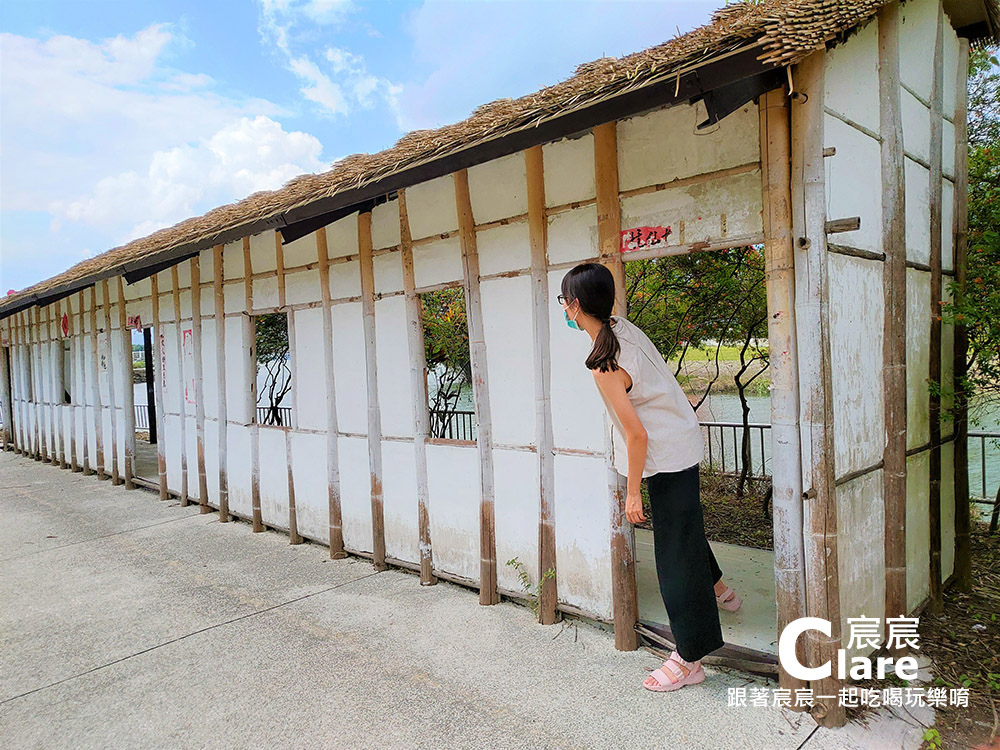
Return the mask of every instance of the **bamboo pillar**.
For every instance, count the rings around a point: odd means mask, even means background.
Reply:
[[[227,523],[231,520],[229,511],[227,451],[228,445],[228,423],[226,387],[226,353],[224,277],[224,245],[220,244],[213,248],[213,276],[216,364],[216,374],[218,434],[219,519],[221,523]]]
[[[100,365],[98,351],[97,322],[97,289],[96,284],[91,287],[90,327],[90,337],[93,372],[94,376],[92,387],[93,398],[95,403],[95,431],[97,446],[96,455],[98,480],[103,480],[108,478],[105,468],[103,436],[103,401],[100,389]]]
[[[123,277],[119,275],[117,279],[118,304],[119,308],[119,327],[122,333],[124,353],[122,363],[124,368],[123,375],[123,402],[124,416],[123,420],[124,438],[123,442],[124,458],[124,482],[126,491],[134,489],[134,461],[135,415],[132,351],[131,342],[131,332],[128,325],[126,299],[124,294]]]
[[[955,584],[958,590],[967,593],[972,591],[972,557],[970,541],[971,513],[969,498],[968,465],[968,408],[965,381],[967,374],[968,333],[966,326],[960,322],[955,328],[953,374],[955,392],[954,405],[955,412],[954,435],[955,518]],[[969,50],[969,39],[960,37],[957,73],[954,123],[955,127],[955,169],[953,226],[954,242],[954,261],[956,287],[955,304],[963,302],[966,287],[967,257],[968,145],[967,118],[968,97],[967,82]]]
[[[200,263],[199,256],[195,255],[190,260],[192,327],[192,339],[196,432],[196,454],[200,513],[204,514],[212,512],[208,501],[207,479],[205,466],[204,425],[205,418],[203,374]]]
[[[58,336],[58,319],[54,314],[54,307],[46,306],[46,321],[48,358],[50,362],[50,397],[49,401],[50,407],[50,461],[52,465],[59,465],[58,435],[57,426],[57,406],[58,402],[57,387],[57,370],[59,363],[59,359],[56,353],[56,345],[61,343]],[[52,318],[56,317],[56,331],[53,335]]]
[[[170,267],[171,274],[174,317],[176,327],[175,344],[175,353],[177,364],[178,379],[177,384],[179,419],[181,482],[180,502],[181,506],[186,506],[190,503],[188,481],[186,430],[186,402],[187,394],[185,370],[184,366],[182,314],[181,310],[178,266],[176,264]],[[192,279],[192,301],[194,294],[194,288]]]
[[[884,299],[883,362],[884,414],[886,436],[883,459],[885,594],[884,618],[904,616],[908,613],[906,603],[906,452],[907,448],[906,319],[906,264],[904,163],[900,101],[899,44],[899,3],[889,3],[878,9],[878,68],[880,111],[882,205],[883,277]],[[887,633],[887,625],[883,620],[883,630]]]
[[[28,375],[30,363],[27,362],[28,350],[25,328],[25,320],[26,312],[17,313],[17,330],[19,345],[18,357],[19,371],[19,390],[20,431],[21,435],[20,444],[20,453],[27,457],[31,455],[31,446],[28,414],[29,410],[28,397],[30,390]]]
[[[296,380],[296,352],[294,332],[294,309],[287,311],[287,331],[289,344],[291,377],[292,387],[291,391],[292,401],[290,424],[284,426],[284,434],[287,480],[287,490],[289,509],[289,542],[294,545],[303,543],[303,537],[298,533],[291,437],[292,424],[297,420]],[[275,230],[274,235],[278,289],[279,309],[286,309],[287,302],[283,247],[280,233]]]
[[[19,319],[20,315],[16,312],[10,319],[9,325],[11,345],[9,353],[11,361],[11,374],[14,376],[11,381],[11,411],[17,413],[16,425],[12,423],[14,447],[17,454],[24,455],[23,416],[22,394],[23,390],[23,364],[21,360],[21,339]]]
[[[794,298],[794,256],[791,220],[790,145],[790,119],[788,89],[784,86],[761,95],[759,102],[760,147],[762,172],[764,245],[768,319],[768,337],[771,353],[771,403],[773,486],[774,565],[777,606],[777,633],[781,633],[791,621],[806,616],[801,471],[799,450],[797,350],[795,343]],[[793,677],[779,663],[779,683],[782,688],[793,690],[807,688],[807,682]],[[797,648],[800,663],[806,661],[804,643],[800,638]]]
[[[383,504],[381,430],[377,383],[376,330],[374,307],[374,288],[371,225],[371,211],[358,213],[359,264],[360,268],[367,379],[368,415],[368,440],[370,475],[373,543],[373,565],[376,571],[386,570]]]
[[[259,427],[256,415],[257,390],[256,379],[256,349],[255,322],[252,314],[253,308],[253,289],[251,248],[249,237],[243,237],[245,312],[244,323],[249,334],[248,342],[251,348],[250,387],[248,392],[251,426],[251,483],[252,527],[254,534],[267,530],[262,521],[260,501]]]
[[[154,273],[150,278],[152,303],[152,329],[155,391],[154,398],[154,406],[160,433],[157,438],[157,456],[159,483],[159,494],[161,500],[166,500],[168,496],[166,473],[166,458],[165,454],[166,426],[164,410],[164,365],[161,336],[162,332],[159,309],[160,299],[158,284],[158,274]]]
[[[426,441],[430,433],[428,398],[425,375],[426,371],[425,347],[420,297],[415,291],[415,283],[412,238],[409,224],[405,190],[400,189],[397,194],[400,226],[402,272],[406,307],[411,391],[414,420],[414,443],[416,474],[421,585],[433,585],[438,581],[433,572],[433,559],[429,523],[428,505],[429,495],[427,471]]]
[[[102,282],[103,305],[105,324],[108,336],[108,355],[109,359],[108,374],[112,445],[112,481],[115,486],[122,483],[119,473],[118,444],[118,435],[116,414],[115,379],[113,329],[111,321],[109,286],[106,278]],[[126,351],[123,341],[123,356],[131,360],[130,351]]]
[[[930,219],[930,302],[929,380],[931,384],[939,386],[941,381],[941,346],[942,332],[941,319],[942,277],[942,178],[943,92],[943,4],[939,2],[937,6],[936,34],[932,69],[933,73],[930,102],[930,186],[929,197]],[[943,612],[943,600],[941,558],[941,452],[940,395],[933,387],[929,395],[930,451],[929,511],[930,515],[929,596],[929,612],[936,613]]]
[[[551,407],[550,322],[548,285],[547,224],[544,184],[543,148],[539,145],[525,150],[531,273],[533,328],[533,361],[535,377],[535,431],[537,448],[540,496],[538,543],[539,557],[538,581],[542,581],[547,570],[556,570],[554,519],[554,444]],[[539,594],[539,623],[551,624],[557,621],[557,577],[548,577],[542,584]]]
[[[62,313],[60,301],[58,299],[55,303],[57,358],[56,356],[56,366],[58,370],[58,376],[57,381],[62,387],[56,395],[58,406],[58,431],[60,468],[65,469],[69,468],[66,430],[65,421],[66,411],[64,397],[64,393],[66,389],[65,376],[65,362],[64,335],[62,331]]]
[[[479,264],[475,224],[471,203],[467,168],[453,173],[463,265],[463,280],[469,336],[475,415],[477,422],[477,445],[480,461],[480,487],[481,491],[480,514],[480,605],[490,605],[498,603],[494,502],[495,497],[491,411],[489,396],[487,359],[482,314],[479,274]]]
[[[3,423],[3,429],[0,438],[2,442],[2,448],[5,452],[13,442],[13,423],[12,390],[10,380],[11,367],[10,362],[10,353],[13,343],[12,339],[8,339],[10,345],[0,345],[0,419]],[[8,331],[10,330],[8,322]]]
[[[325,227],[320,227],[316,232],[317,252],[323,320],[323,331],[324,371],[326,392],[327,452],[327,465],[328,510],[329,522],[328,539],[330,559],[342,559],[348,556],[344,548],[340,493],[338,427],[334,364],[333,330],[331,314],[331,298],[329,282],[329,260],[326,231]]]
[[[625,505],[627,480],[616,471],[611,462],[612,443],[610,431],[605,429],[606,460],[611,510],[610,525],[611,545],[612,588],[615,646],[617,650],[634,650],[639,646],[635,625],[638,619],[635,560],[634,529],[625,516]],[[621,213],[619,192],[616,121],[594,127],[596,200],[600,261],[611,270],[615,280],[616,297],[613,313],[624,318],[627,314],[624,264],[620,252]]]
[[[795,312],[799,367],[801,442],[804,510],[804,538],[807,614],[831,622],[831,637],[812,630],[805,633],[807,658],[810,666],[836,661],[836,651],[841,648],[841,632],[833,428],[827,264],[825,195],[823,154],[825,49],[812,54],[797,66],[798,89],[807,95],[793,107],[791,121],[793,230],[796,237],[795,272],[796,277]],[[835,671],[830,677],[811,682],[817,698],[811,713],[822,726],[842,726],[846,721],[845,709],[838,700],[839,681]]]

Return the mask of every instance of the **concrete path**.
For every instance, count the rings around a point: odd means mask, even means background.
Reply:
[[[754,684],[746,675],[711,669],[704,684],[664,695],[646,692],[639,683],[660,660],[646,651],[617,652],[610,632],[583,624],[537,625],[528,609],[510,602],[481,607],[475,592],[446,582],[422,588],[416,575],[393,569],[376,575],[366,559],[328,560],[326,548],[312,544],[291,547],[285,534],[253,534],[248,523],[226,523],[140,489],[131,491],[8,453],[0,453],[0,747],[129,747],[544,748],[692,747],[703,748],[786,748],[917,747],[922,729],[892,718],[839,730],[818,729],[810,716],[770,707],[727,708],[727,687]]]

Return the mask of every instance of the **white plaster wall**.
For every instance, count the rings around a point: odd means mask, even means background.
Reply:
[[[408,342],[408,327],[406,320],[405,300],[403,296],[395,296],[375,301],[376,341],[376,363],[379,407],[382,434],[392,436],[414,436],[414,417]]]
[[[926,381],[929,373],[930,291],[930,274],[924,271],[908,268],[906,272],[907,286],[906,355],[907,407],[907,449],[926,444],[930,440],[929,423],[929,393]]]
[[[900,110],[903,132],[903,146],[907,152],[918,157],[926,162],[930,161],[930,122],[929,109],[905,89],[901,88],[900,95]]]
[[[559,601],[571,603],[600,617],[610,619],[612,614],[610,547],[610,503],[608,493],[608,472],[604,457],[555,455],[555,483],[554,516],[558,594]]]
[[[420,563],[417,497],[415,478],[416,474],[415,450],[412,442],[382,441],[383,474],[383,513],[385,533],[386,554],[401,560]],[[435,541],[432,535],[431,540],[433,550]]]
[[[454,182],[452,175],[447,175],[406,188],[407,210],[411,236],[415,240],[459,229],[458,222]]]
[[[846,43],[838,45],[828,52],[826,61],[825,84],[825,105],[839,114],[875,132],[879,131],[879,94],[877,82],[878,50],[878,23],[874,19],[848,39]]]
[[[289,512],[288,497],[288,480],[285,439],[285,430],[271,426],[259,426],[260,482],[260,496],[261,516],[264,524],[285,530],[288,529]]]
[[[372,235],[373,249],[377,249],[398,246],[401,240],[399,216],[399,206],[398,199],[394,199],[374,207],[372,211]]]
[[[325,353],[323,339],[323,310],[319,308],[296,310],[294,317],[294,372],[293,387],[296,412],[293,424],[298,428],[325,431],[327,426],[326,415],[326,380]]]
[[[494,443],[526,445],[535,444],[535,375],[531,280],[529,276],[484,281],[480,284],[487,356],[487,369]]]
[[[345,545],[355,550],[372,552],[371,487],[367,438],[339,437],[338,446],[340,465],[341,501],[343,532]]]
[[[413,250],[415,287],[420,288],[434,284],[462,280],[463,272],[460,240],[456,236],[448,239],[435,241],[417,246]]]
[[[329,512],[326,465],[327,457],[327,439],[325,434],[291,433],[292,460],[295,494],[297,527],[300,534],[306,537],[325,544],[329,543]]]
[[[368,416],[367,381],[363,323],[361,302],[334,305],[331,311],[334,335],[334,366],[336,389],[338,427],[340,431],[368,434]],[[367,468],[367,454],[365,454],[365,465]]]
[[[597,256],[599,252],[596,205],[590,205],[557,214],[548,218],[547,235],[547,253],[550,264],[584,261]]]
[[[531,263],[529,228],[526,221],[507,225],[494,227],[477,233],[477,248],[481,276],[529,268]]]
[[[516,568],[505,563],[516,557],[524,566],[534,584],[538,584],[538,526],[540,514],[540,485],[537,453],[497,449],[493,451],[495,486],[495,524],[498,586],[519,592],[523,591]]]
[[[467,577],[475,581],[480,579],[480,534],[479,527],[481,496],[479,452],[476,446],[463,446],[428,444],[426,448],[429,499],[428,508],[430,535],[432,542],[435,568]]]
[[[522,151],[468,168],[469,189],[473,213],[477,225],[527,213],[527,184],[525,154]]]
[[[834,219],[859,216],[862,224],[858,230],[829,235],[829,242],[846,245],[875,252],[882,252],[882,190],[880,169],[876,168],[880,162],[880,144],[874,139],[830,115],[824,115],[824,146],[837,148],[834,156],[824,158],[827,219]],[[868,85],[877,87],[877,81],[867,81]]]
[[[900,48],[900,77],[902,81],[916,91],[925,100],[929,101],[930,95],[938,0],[908,0],[901,5]]]
[[[402,254],[398,251],[373,256],[373,265],[374,287],[376,294],[382,294],[403,291]]]
[[[244,426],[230,424],[227,433],[227,474],[229,497],[230,511],[244,518],[252,518],[251,428]]]
[[[358,240],[358,213],[355,212],[325,227],[329,258],[338,258],[348,256],[357,256],[359,247]]]
[[[885,596],[884,551],[885,530],[884,507],[882,500],[883,472],[878,470],[857,478],[837,488],[838,539],[847,544],[838,553],[838,565],[841,605],[842,633],[850,632],[847,618],[883,616]],[[850,648],[848,656],[867,655],[870,649]]]
[[[704,104],[700,102],[693,106],[684,105],[661,109],[619,121],[617,130],[618,146],[619,186],[624,191],[739,165],[759,160],[758,114],[756,105],[748,103],[716,125],[697,132],[696,125],[706,119]]]
[[[317,242],[315,233],[311,233],[289,243],[283,244],[282,249],[284,264],[285,269],[315,263],[317,260]]]
[[[907,495],[906,508],[906,558],[907,614],[920,604],[928,594],[929,590],[929,467],[929,450],[907,457],[906,466],[907,475],[906,486]]]
[[[885,439],[884,414],[884,391],[879,385],[882,381],[882,355],[884,318],[883,263],[831,253],[828,257],[831,357],[834,421],[835,466],[838,476],[873,465],[882,458]],[[853,549],[856,541],[853,537],[843,537]]]
[[[930,251],[930,239],[929,218],[930,214],[929,197],[929,175],[928,170],[908,158],[904,158],[905,206],[906,227],[905,232],[907,259],[929,265]]]
[[[592,200],[596,197],[593,136],[589,132],[581,136],[563,139],[543,145],[544,186],[546,206],[557,206],[579,201]]]

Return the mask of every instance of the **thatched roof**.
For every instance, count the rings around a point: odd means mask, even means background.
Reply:
[[[765,0],[759,3],[734,3],[715,12],[709,23],[654,47],[620,58],[603,58],[580,65],[570,78],[518,99],[502,99],[478,107],[468,118],[452,125],[407,133],[392,147],[374,154],[354,154],[334,163],[328,172],[298,176],[278,190],[260,192],[100,254],[0,301],[0,319],[33,304],[45,303],[92,284],[96,280],[162,262],[176,262],[180,250],[194,252],[213,243],[289,224],[288,215],[316,203],[380,181],[418,165],[434,162],[513,133],[537,127],[542,123],[652,85],[673,80],[694,69],[750,49],[763,66],[782,66],[796,63],[812,51],[840,40],[871,18],[885,0]],[[998,38],[998,0],[987,0],[989,36]]]

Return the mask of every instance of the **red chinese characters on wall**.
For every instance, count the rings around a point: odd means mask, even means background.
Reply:
[[[621,231],[621,241],[620,252],[628,252],[647,249],[667,244],[667,237],[672,233],[671,226],[642,226]]]

